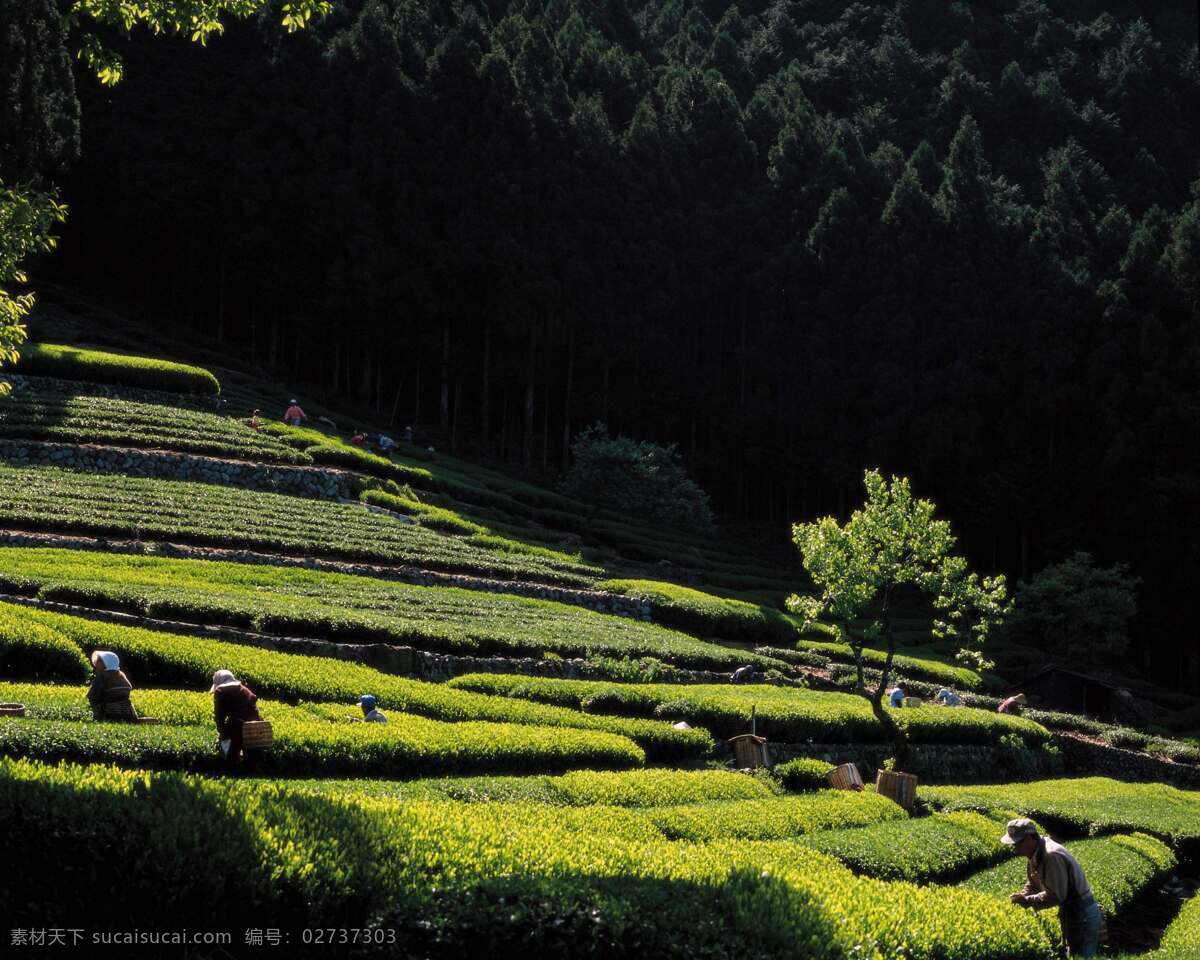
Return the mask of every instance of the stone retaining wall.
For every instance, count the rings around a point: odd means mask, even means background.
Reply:
[[[1,439],[0,444],[0,461],[15,466],[51,466],[100,473],[118,473],[131,476],[204,482],[323,499],[350,499],[357,485],[357,476],[348,471],[324,467],[262,464],[166,451],[23,440]]]
[[[206,547],[183,544],[107,539],[81,535],[12,530],[0,530],[0,544],[31,547],[52,547],[186,559],[202,559],[275,566],[302,567],[316,571],[343,573],[426,586],[454,587],[478,591],[516,595],[548,600],[648,622],[652,621],[652,607],[648,602],[607,592],[554,586],[534,582],[498,580],[464,574],[445,573],[401,566],[389,566],[263,553],[241,549]]]
[[[1060,746],[1068,772],[1112,777],[1119,780],[1134,781],[1165,782],[1180,788],[1194,790],[1200,789],[1200,766],[1176,762],[1090,740],[1073,734],[1063,732],[1056,734],[1054,740]]]

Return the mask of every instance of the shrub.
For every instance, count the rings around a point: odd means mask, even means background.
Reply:
[[[980,674],[968,668],[896,654],[893,660],[893,675],[899,674],[971,690],[979,689],[982,682]],[[802,640],[797,643],[797,649],[826,655],[829,659],[845,663],[853,663],[853,654],[849,646],[841,643]],[[863,665],[881,667],[886,659],[885,651],[865,647],[863,651]]]
[[[694,841],[709,841],[719,839],[762,840],[783,839],[814,832],[864,825],[881,821],[903,819],[907,817],[902,808],[890,800],[875,793],[825,790],[816,793],[759,800],[742,800],[718,803],[704,803],[650,808],[645,815],[671,839]]]
[[[1093,662],[1119,659],[1129,646],[1128,627],[1137,610],[1136,595],[1139,578],[1130,576],[1128,564],[1117,564],[1108,569],[1096,567],[1090,554],[1077,552],[1066,560],[1043,569],[1029,582],[1021,582],[1016,589],[1014,610],[1003,628],[1006,638],[1045,650],[1053,650],[1056,656],[1068,662]]]
[[[517,578],[582,587],[589,586],[600,571],[571,561],[482,549],[459,538],[441,535],[400,519],[369,512],[362,506],[198,482],[60,470],[56,468],[0,466],[0,520],[27,529],[71,530],[91,534],[253,549],[277,553],[409,565],[419,568],[513,579]]]
[[[83,384],[77,392],[57,386],[48,386],[31,379],[23,381],[0,406],[0,436],[77,443],[117,444],[122,446],[175,450],[188,453],[207,454],[247,460],[310,464],[311,457],[232,418],[173,405],[138,402],[117,398],[87,395]]]
[[[23,612],[32,621],[53,628],[83,648],[104,647],[118,653],[134,684],[185,685],[206,690],[216,669],[230,669],[263,696],[294,702],[304,700],[355,702],[363,690],[370,690],[394,710],[452,722],[471,720],[596,730],[631,737],[657,760],[664,761],[698,757],[710,748],[713,740],[704,730],[677,730],[661,722],[593,716],[577,711],[477,694],[445,686],[384,674],[364,666],[317,657],[286,654],[205,639],[100,623],[43,611],[29,610]],[[0,604],[0,611],[14,609]]]
[[[826,788],[828,784],[827,775],[834,768],[829,762],[805,758],[797,758],[785,763],[777,765],[771,770],[774,775],[786,789],[796,792],[802,792]]]
[[[1194,960],[1197,948],[1200,943],[1200,897],[1194,897],[1185,903],[1179,913],[1164,932],[1158,950],[1142,955],[1145,960]]]
[[[888,880],[903,880],[923,883],[948,881],[969,870],[977,869],[1002,858],[1006,849],[998,842],[1003,828],[996,821],[974,813],[951,813],[900,821],[880,823],[857,828],[807,834],[799,842],[837,858],[857,873]]]
[[[1158,836],[1175,844],[1191,845],[1200,842],[1200,796],[1162,784],[1128,783],[1097,777],[1074,779],[1062,779],[990,786],[952,786],[922,787],[921,796],[940,809],[1009,810],[1042,821],[1052,821],[1072,831],[1093,833],[1135,830]]]
[[[1117,915],[1165,873],[1173,869],[1177,862],[1175,856],[1165,844],[1151,836],[1137,833],[1073,842],[1067,847],[1079,862],[1097,901],[1106,916]],[[1017,856],[998,866],[976,874],[964,881],[963,886],[1000,897],[1021,889],[1025,881],[1025,859]]]
[[[645,815],[613,808],[335,798],[253,782],[214,782],[172,774],[139,774],[94,767],[52,767],[0,758],[0,821],[5,823],[9,869],[0,872],[0,903],[34,903],[65,923],[94,915],[94,891],[109,868],[102,858],[77,855],[80,849],[127,847],[128,878],[106,894],[106,908],[113,916],[136,916],[142,929],[172,928],[182,914],[193,929],[263,925],[364,927],[369,922],[399,931],[401,944],[386,954],[452,958],[484,952],[538,956],[620,955],[825,960],[903,956],[910,960],[1051,960],[1051,940],[1020,911],[973,891],[889,883],[856,877],[833,859],[793,842],[672,843],[663,839]]]
[[[610,438],[603,423],[580,432],[572,446],[573,462],[560,487],[569,496],[665,526],[706,531],[713,527],[713,519],[707,495],[687,474],[682,459],[673,445],[665,447],[646,441],[635,441],[622,437]]]
[[[760,734],[776,741],[825,743],[880,742],[886,739],[867,702],[856,695],[768,685],[722,686],[713,685],[625,684],[473,673],[449,681],[452,687],[628,716],[656,716],[674,721],[681,720],[710,729],[721,738],[748,731],[751,713],[754,709]],[[995,744],[1005,734],[1016,734],[1028,745],[1037,746],[1050,740],[1048,731],[1024,718],[967,708],[923,708],[894,710],[892,715],[915,743]]]
[[[548,650],[561,656],[607,658],[610,666],[632,657],[661,657],[682,666],[727,670],[745,661],[745,654],[652,624],[604,614],[571,605],[511,595],[464,589],[417,586],[365,577],[270,566],[138,556],[106,556],[96,552],[0,547],[0,566],[15,590],[45,598],[193,623],[228,625],[268,633],[363,643],[380,642],[440,651],[471,654],[540,655]],[[765,658],[751,658],[765,668],[779,663]],[[647,679],[660,669],[644,660]]]
[[[26,343],[21,347],[16,369],[19,373],[175,392],[215,396],[220,393],[220,383],[212,373],[202,368],[148,357],[117,354],[63,345]]]
[[[409,781],[339,780],[289,781],[290,786],[327,794],[385,797],[397,799],[444,800],[473,803],[504,803],[531,802],[561,806],[590,806],[598,804],[638,808],[715,800],[758,799],[771,797],[777,788],[743,774],[717,770],[687,771],[654,769],[617,771],[576,771],[558,776],[445,778]]]
[[[652,604],[656,621],[693,633],[725,639],[759,643],[772,642],[792,643],[798,635],[797,626],[781,612],[765,605],[757,605],[738,600],[722,598],[702,591],[662,581],[642,580],[608,580],[597,584],[595,588],[647,601]]]
[[[32,621],[24,616],[21,608],[8,606],[0,609],[0,677],[12,678],[82,680],[90,674],[91,670],[88,659],[76,644],[52,628]]]
[[[580,767],[619,769],[643,764],[644,753],[626,738],[602,732],[513,724],[468,722],[448,723],[400,713],[391,714],[387,725],[346,722],[350,708],[310,704],[297,707],[260,701],[260,712],[274,725],[275,743],[260,759],[260,769],[292,776],[325,774],[387,776],[411,776],[416,773],[553,772]],[[82,688],[0,685],[0,692],[26,703],[30,719],[0,719],[0,753],[49,761],[71,760],[163,769],[220,770],[210,695],[178,691],[135,691],[132,700],[141,713],[165,721],[153,726],[95,723],[85,711],[86,701]]]

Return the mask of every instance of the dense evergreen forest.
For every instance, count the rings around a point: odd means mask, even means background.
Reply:
[[[1139,628],[1143,660],[1159,677],[1200,679],[1200,640],[1186,598],[1200,574],[1200,363],[1200,71],[1195,4],[1096,0],[890,0],[886,2],[675,0],[350,0],[312,30],[289,36],[269,21],[236,26],[202,50],[182,41],[122,42],[127,79],[113,90],[81,77],[83,157],[63,185],[72,213],[54,269],[130,303],[168,328],[187,328],[318,394],[372,409],[379,420],[428,428],[439,443],[552,472],[565,462],[570,437],[596,419],[629,436],[676,443],[724,519],[773,527],[784,543],[789,523],[853,504],[864,465],[907,474],[953,518],[977,563],[1021,577],[1083,548],[1105,561],[1128,560],[1143,579]]]

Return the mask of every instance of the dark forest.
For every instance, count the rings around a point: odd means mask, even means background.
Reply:
[[[1195,5],[1091,0],[836,2],[372,0],[344,3],[311,30],[285,35],[272,18],[234,26],[202,49],[183,40],[113,41],[126,57],[125,81],[108,89],[80,73],[83,157],[61,181],[71,210],[59,254],[39,265],[35,277],[69,276],[164,327],[203,337],[322,398],[336,399],[397,430],[413,422],[439,446],[553,475],[567,461],[571,437],[596,420],[627,436],[676,444],[724,522],[786,544],[789,523],[850,509],[866,466],[906,475],[953,519],[973,561],[1021,579],[1082,549],[1106,563],[1127,560],[1142,579],[1137,658],[1160,678],[1200,680],[1200,640],[1186,598],[1200,575],[1200,187],[1200,66]]]

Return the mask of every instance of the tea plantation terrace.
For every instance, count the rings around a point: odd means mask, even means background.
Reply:
[[[472,591],[283,565],[25,546],[0,547],[0,592],[22,602],[0,602],[0,702],[23,704],[23,715],[0,715],[0,810],[12,869],[0,872],[0,900],[66,919],[94,913],[93,866],[79,852],[123,837],[138,859],[104,904],[144,929],[227,927],[369,926],[396,934],[376,955],[448,957],[476,954],[787,957],[824,960],[1051,960],[1059,954],[1058,923],[1008,902],[1025,869],[999,842],[1007,819],[1024,814],[1071,848],[1110,919],[1133,923],[1167,877],[1194,876],[1200,852],[1200,793],[1094,777],[948,786],[956,771],[934,765],[911,812],[876,791],[828,790],[829,763],[803,756],[805,750],[887,749],[888,737],[862,698],[828,688],[850,652],[824,627],[803,634],[779,601],[802,584],[795,574],[706,538],[663,532],[452,457],[368,454],[331,435],[266,423],[260,430],[206,406],[220,387],[205,369],[48,344],[23,350],[20,388],[0,403],[0,439],[169,451],[255,463],[350,469],[366,505],[202,482],[0,464],[0,528],[255,551],[257,560],[314,557],[475,575]],[[460,656],[579,658],[603,680],[477,673],[434,684],[343,659],[271,650],[289,638],[393,646]],[[890,711],[917,748],[1055,759],[1051,730],[1034,720],[970,707]],[[230,669],[257,693],[275,740],[251,768],[229,777],[216,748],[209,688],[215,670]],[[985,708],[996,678],[963,668],[924,640],[924,614],[913,611],[899,670],[915,683],[948,684]],[[147,724],[97,723],[86,702],[93,650],[114,651],[133,682],[132,705]],[[650,607],[654,623],[487,589],[487,578],[599,591]],[[793,747],[801,758],[750,774],[728,769],[724,741],[751,726],[778,748]],[[1146,960],[1189,960],[1200,953],[1196,899],[1176,910]],[[776,683],[677,683],[684,668],[722,674],[750,662]],[[357,723],[361,693],[375,694],[388,723]],[[102,619],[116,613],[172,622],[171,632]]]

